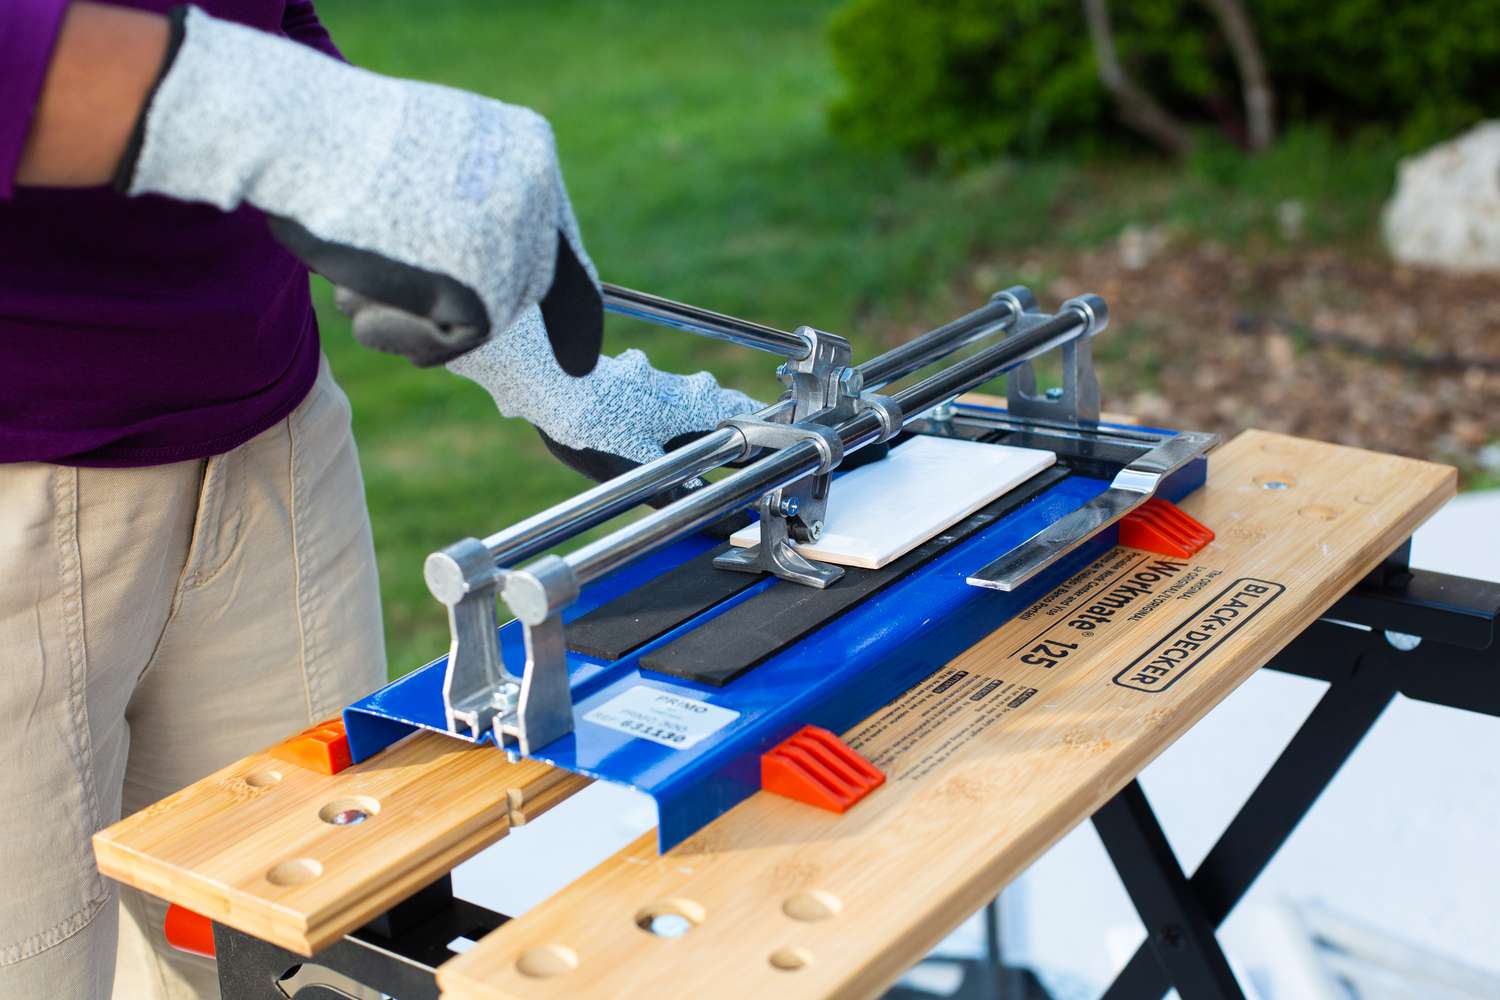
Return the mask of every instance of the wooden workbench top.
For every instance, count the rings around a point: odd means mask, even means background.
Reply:
[[[869,996],[880,991],[1075,825],[1080,823],[1395,548],[1454,492],[1455,474],[1448,467],[1249,431],[1212,455],[1208,483],[1181,506],[1218,533],[1217,541],[1190,560],[1172,560],[1117,548],[913,690],[844,734],[888,775],[887,783],[843,817],[762,792],[662,857],[649,834],[438,970],[444,998],[651,998]],[[679,938],[659,938],[639,926],[656,913],[678,913],[696,926]]]
[[[109,827],[94,837],[95,854],[102,873],[292,951],[309,955],[379,915],[518,826],[588,784],[586,780],[535,761],[508,762],[504,753],[479,751],[446,736],[423,732],[364,762],[329,776],[282,761],[268,752],[252,755]],[[370,817],[355,825],[337,825],[332,817],[354,808]]]
[[[1124,548],[1112,551],[919,686],[844,735],[889,775],[886,784],[842,817],[760,793],[661,858],[648,834],[533,910],[500,928],[438,971],[445,998],[478,998],[856,996],[875,994],[1109,797],[1387,555],[1454,492],[1454,472],[1444,466],[1249,431],[1212,455],[1208,483],[1181,506],[1218,532],[1217,541],[1191,560],[1171,560]],[[425,732],[331,778],[256,754],[115,825],[94,839],[101,871],[304,955],[322,947],[583,785],[580,778]],[[318,815],[351,802],[377,805],[369,821],[336,827]],[[683,937],[659,938],[640,927],[667,912],[694,925]]]

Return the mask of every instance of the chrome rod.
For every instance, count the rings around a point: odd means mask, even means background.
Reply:
[[[909,422],[937,404],[945,402],[1076,338],[1097,333],[1107,314],[1102,300],[1088,296],[1089,312],[1080,307],[1065,306],[1058,314],[1027,329],[1013,334],[1001,342],[948,367],[894,395],[893,399],[902,407],[905,422]]]
[[[818,466],[819,455],[814,444],[804,441],[776,452],[741,471],[694,493],[564,557],[581,586],[676,537],[704,525],[770,491],[795,481]]]
[[[779,355],[794,360],[804,360],[811,352],[811,342],[800,335],[612,284],[606,283],[602,287],[605,308],[612,312],[730,342]]]
[[[499,567],[514,565],[602,523],[661,492],[746,456],[744,441],[735,431],[716,431],[703,438],[485,538],[483,542]],[[1016,365],[1054,346],[1048,332],[1061,320],[1066,327],[1071,311],[997,345],[912,386],[897,396],[908,419],[966,389],[951,389],[951,384],[990,364],[1004,365],[1002,355],[1029,349],[1028,345],[1043,343],[1042,348],[1015,361]],[[975,331],[995,320],[999,312],[986,307],[932,333],[946,332],[940,343],[951,344],[966,337],[953,331],[966,322]],[[757,416],[768,421],[783,418],[792,401],[783,399],[758,412]],[[889,374],[915,362],[917,354],[907,351],[895,365],[882,367]],[[891,354],[904,351],[902,346],[866,364],[878,364]],[[1006,369],[998,367],[973,384],[981,383]],[[928,359],[916,367],[930,363],[932,354],[924,352]],[[1061,336],[1059,344],[1077,333]]]
[[[741,435],[731,430],[717,430],[652,461],[482,539],[498,567],[511,566],[598,525],[668,489],[747,456],[748,451]],[[771,422],[782,418],[793,403],[785,398],[762,409],[754,416]]]
[[[1035,302],[1026,288],[1017,286],[1000,293],[984,306],[946,324],[917,337],[857,366],[866,388],[877,388],[898,380],[913,372],[932,364],[973,343],[1014,326],[1025,310],[1035,308]]]
[[[817,470],[821,459],[814,445],[804,442],[780,450],[707,487],[583,547],[564,558],[581,586],[628,562],[773,490],[785,486]],[[1074,338],[1097,332],[1096,315],[1103,317],[1103,303],[1097,303],[1097,313],[1074,307],[909,387],[891,398],[902,408],[903,425],[921,417],[926,410],[1058,346]],[[882,425],[874,412],[867,410],[835,427],[847,455],[879,438]]]
[[[743,457],[747,450],[743,438],[737,431],[726,429],[713,432],[655,461],[645,464],[485,538],[483,542],[498,566],[506,567],[544,551],[694,477]]]
[[[1018,286],[1000,293],[984,306],[857,366],[867,388],[878,388],[933,363],[973,343],[1013,326],[1024,311],[1035,308],[1035,302],[1026,288]],[[798,360],[808,356],[808,341],[793,333],[605,282],[603,286],[605,307],[611,312],[720,339]]]

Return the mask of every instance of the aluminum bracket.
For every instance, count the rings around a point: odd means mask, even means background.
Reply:
[[[431,592],[446,606],[449,618],[451,641],[443,685],[443,698],[448,731],[476,739],[489,730],[497,714],[506,709],[507,693],[519,690],[514,678],[506,676],[496,637],[497,622],[495,599],[504,574],[498,570],[482,541],[468,537],[428,556],[424,566],[424,577]]]
[[[1052,420],[1087,426],[1097,425],[1100,416],[1101,395],[1092,355],[1092,338],[1104,329],[1108,321],[1108,310],[1097,296],[1080,296],[1063,303],[1058,312],[1073,310],[1084,315],[1091,323],[1088,335],[1072,339],[1061,347],[1062,386],[1039,394],[1033,361],[1025,362],[1009,375],[1007,386],[1007,412],[1016,417]],[[1014,333],[1021,333],[1049,317],[1027,312],[1014,327]]]
[[[567,653],[561,611],[578,597],[579,587],[570,566],[558,556],[547,555],[522,569],[508,573],[502,596],[524,627],[525,662],[520,684],[492,720],[496,744],[526,755],[573,731],[572,696],[567,667]]]

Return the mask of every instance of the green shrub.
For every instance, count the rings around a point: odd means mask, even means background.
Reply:
[[[834,15],[830,31],[835,61],[847,89],[829,112],[835,131],[860,144],[901,149],[925,157],[964,160],[1006,152],[1032,153],[1045,144],[1089,151],[1140,141],[1119,120],[1111,98],[1099,83],[1080,0],[851,0]],[[1348,131],[1374,126],[1398,131],[1409,146],[1431,141],[1500,111],[1500,11],[1493,0],[1448,0],[1441,4],[1385,4],[1375,0],[1249,0],[1250,9],[1277,96],[1279,124],[1311,123]],[[1120,58],[1133,77],[1166,107],[1188,123],[1237,135],[1242,123],[1238,77],[1216,24],[1200,0],[1118,0],[1110,6]]]

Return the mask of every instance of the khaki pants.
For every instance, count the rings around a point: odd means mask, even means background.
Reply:
[[[0,465],[0,931],[0,998],[107,998],[138,1000],[218,995],[213,964],[169,949],[161,933],[165,904],[100,877],[88,839],[99,828],[321,718],[384,682],[385,668],[375,562],[347,402],[325,364],[312,393],[290,417],[239,448],[211,459],[138,469],[79,469],[40,464]]]

